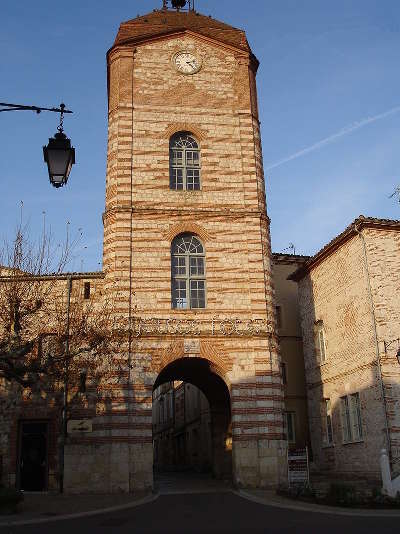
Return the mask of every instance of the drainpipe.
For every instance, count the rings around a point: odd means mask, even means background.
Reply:
[[[392,457],[391,450],[391,445],[389,431],[387,408],[385,390],[382,374],[381,362],[378,339],[376,317],[374,305],[368,265],[367,252],[365,238],[361,231],[359,231],[356,224],[354,224],[354,230],[359,235],[363,248],[363,256],[365,272],[366,272],[367,286],[369,297],[373,325],[376,355],[377,366],[379,378],[384,415],[386,439],[390,462]]]

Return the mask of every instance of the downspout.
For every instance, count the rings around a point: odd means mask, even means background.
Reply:
[[[361,231],[359,231],[356,224],[354,224],[354,230],[359,236],[361,240],[363,248],[363,256],[367,282],[367,286],[369,297],[373,326],[375,345],[377,366],[379,377],[382,401],[383,403],[384,418],[385,422],[385,429],[387,448],[389,455],[389,461],[391,462],[392,455],[391,450],[391,445],[389,431],[387,408],[385,390],[382,374],[377,328],[376,317],[369,272],[368,267],[368,262],[365,238]]]

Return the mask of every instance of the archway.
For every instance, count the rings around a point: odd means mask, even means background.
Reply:
[[[209,466],[212,476],[217,479],[231,479],[232,475],[231,401],[228,386],[219,369],[209,360],[199,357],[182,357],[169,363],[160,372],[153,386],[153,442],[154,464],[157,469],[167,469],[177,471],[187,468],[202,469],[206,466],[205,455],[208,445],[210,459]],[[198,389],[208,402],[208,416],[202,417],[194,427],[187,413],[197,410],[191,405],[196,397],[193,392],[194,387]],[[201,458],[193,458],[193,439],[196,452],[200,450]],[[206,438],[209,423],[209,444]],[[204,407],[204,402],[198,408]],[[188,396],[191,386],[192,390]]]

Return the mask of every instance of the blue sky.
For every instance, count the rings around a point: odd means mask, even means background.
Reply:
[[[297,253],[312,254],[345,228],[359,214],[384,218],[400,218],[400,205],[388,197],[400,180],[400,71],[398,67],[400,44],[400,2],[393,0],[254,0],[247,3],[237,0],[196,0],[196,10],[245,30],[253,50],[261,63],[258,75],[258,86],[268,207],[274,251],[283,251],[291,243],[295,243]],[[106,141],[106,51],[111,46],[120,22],[160,7],[162,0],[95,0],[70,0],[67,4],[46,0],[3,0],[0,27],[1,58],[0,63],[0,101],[55,107],[63,100],[75,113],[65,119],[65,129],[76,148],[77,163],[72,170],[68,187],[58,190],[49,185],[41,147],[56,130],[57,114],[18,112],[0,114],[0,197],[0,237],[12,236],[23,203],[23,219],[29,223],[32,237],[38,233],[45,218],[57,241],[63,238],[69,220],[72,235],[82,228],[83,237],[70,266],[73,270],[98,270],[101,266],[102,230],[101,216],[104,208]]]

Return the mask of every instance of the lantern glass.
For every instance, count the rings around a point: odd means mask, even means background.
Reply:
[[[58,132],[54,137],[50,139],[47,147],[43,147],[44,159],[48,166],[48,170],[50,182],[56,187],[60,187],[67,183],[67,182],[72,166],[75,162],[75,151],[71,144],[71,143],[64,133]]]

